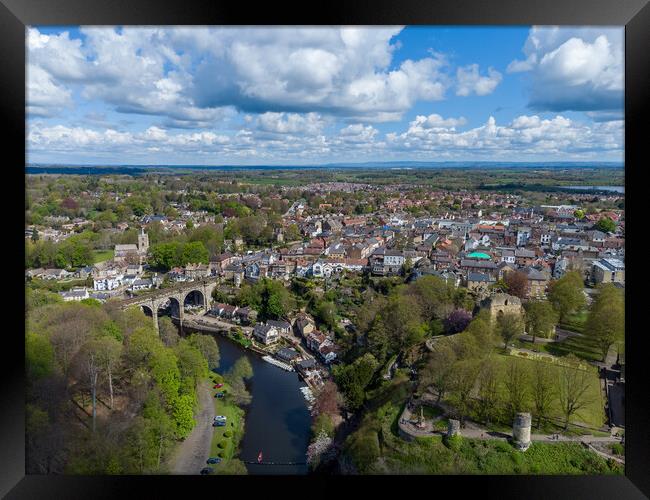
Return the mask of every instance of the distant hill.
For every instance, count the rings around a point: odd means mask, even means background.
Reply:
[[[623,168],[624,164],[620,162],[505,162],[483,161],[455,161],[435,162],[413,161],[390,161],[388,162],[337,163],[302,165],[74,165],[52,164],[28,164],[25,168],[26,173],[31,174],[45,173],[60,174],[117,174],[121,173],[134,174],[144,173],[148,171],[171,171],[184,169],[191,170],[222,170],[226,171],[247,170],[280,170],[362,168],[394,169],[451,168],[588,168]]]

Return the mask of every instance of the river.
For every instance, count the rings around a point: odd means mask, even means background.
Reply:
[[[559,186],[565,189],[575,190],[592,191],[606,191],[616,193],[624,194],[625,190],[624,186],[595,186],[577,185],[572,186]]]
[[[257,461],[258,453],[263,451],[263,462],[305,462],[305,455],[310,438],[310,414],[305,400],[299,388],[305,386],[296,372],[288,372],[266,362],[258,355],[247,350],[218,334],[213,334],[219,347],[221,359],[219,368],[215,371],[223,375],[242,356],[248,357],[253,369],[253,378],[246,384],[252,396],[251,404],[246,409],[244,436],[240,444],[239,458],[244,461]],[[308,470],[307,465],[264,465],[256,464],[245,464],[250,474],[306,474]]]

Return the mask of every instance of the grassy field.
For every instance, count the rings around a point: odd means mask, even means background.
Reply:
[[[600,428],[605,421],[604,400],[604,396],[601,390],[599,377],[596,368],[590,366],[589,369],[593,375],[587,397],[591,402],[583,410],[579,411],[571,420],[583,423],[592,428]],[[532,370],[534,363],[541,363],[545,361],[540,361],[504,355],[500,355],[495,357],[501,365],[501,369],[505,369],[510,359],[515,360],[515,362],[520,363]],[[563,417],[556,397],[555,404],[552,410],[551,416],[560,419],[564,418]],[[549,368],[554,371],[558,378],[561,368],[555,365],[550,365]],[[506,387],[500,386],[500,396],[505,399],[506,393]]]
[[[113,248],[108,250],[95,250],[93,251],[94,263],[99,263],[108,260],[112,259],[114,256],[114,252]]]
[[[396,430],[401,406],[388,404],[372,414],[367,416],[359,430],[352,435],[346,444],[346,455],[362,474],[623,474],[623,468],[617,464],[606,460],[577,443],[533,443],[526,452],[517,451],[507,442],[496,440],[480,440],[461,438],[454,444],[448,446],[441,437],[419,438],[412,442],[407,442],[398,437]]]
[[[585,323],[587,319],[588,314],[589,313],[585,310],[575,313],[571,314],[564,322],[559,325],[560,328],[576,332],[583,333]]]
[[[531,342],[523,341],[516,341],[515,345],[526,349],[535,350],[539,352],[544,352],[552,355],[561,357],[572,354],[581,359],[588,361],[601,361],[602,355],[595,341],[586,335],[580,336],[572,336],[561,342],[543,344],[541,343],[532,344]]]
[[[214,398],[215,411],[217,415],[222,415],[226,416],[227,425],[223,427],[215,427],[213,433],[210,456],[222,458],[222,462],[212,466],[215,470],[215,474],[246,474],[246,469],[243,463],[235,458],[238,451],[238,446],[243,434],[244,411],[233,403],[228,396],[230,389],[219,374],[214,373],[210,376],[213,383],[224,383],[224,387],[218,390],[225,392],[226,396],[222,399]],[[216,393],[217,389],[212,392]]]

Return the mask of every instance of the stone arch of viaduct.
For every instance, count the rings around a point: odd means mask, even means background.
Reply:
[[[202,294],[203,298],[203,311],[207,312],[210,306],[210,302],[213,290],[218,286],[216,282],[201,281],[203,282],[193,282],[176,287],[156,291],[153,294],[125,300],[120,307],[124,309],[131,307],[146,307],[151,310],[155,329],[158,330],[158,310],[167,303],[170,299],[174,299],[178,302],[179,308],[179,319],[182,324],[184,313],[184,306],[186,298],[193,292],[198,292]]]

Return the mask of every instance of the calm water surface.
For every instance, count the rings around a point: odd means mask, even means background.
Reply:
[[[239,458],[244,461],[257,461],[258,453],[263,451],[263,461],[278,462],[305,462],[305,455],[310,437],[310,415],[304,398],[299,389],[305,385],[295,372],[287,372],[262,360],[259,356],[244,349],[220,335],[214,334],[221,354],[220,366],[216,371],[221,374],[225,373],[242,355],[248,358],[253,368],[253,378],[247,383],[248,389],[252,396],[252,402],[245,410],[245,433],[240,445]],[[308,469],[306,465],[270,465],[246,464],[249,474],[306,474]]]

